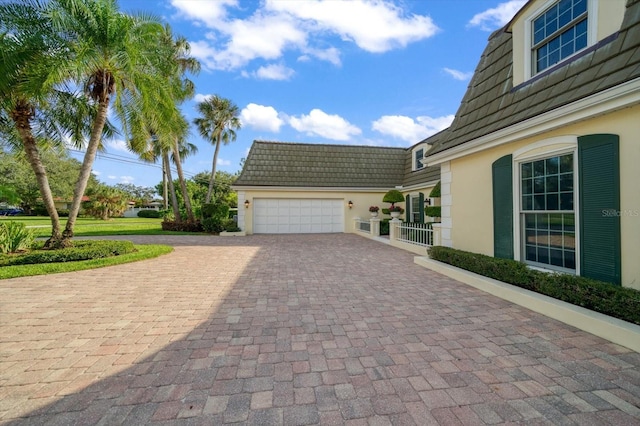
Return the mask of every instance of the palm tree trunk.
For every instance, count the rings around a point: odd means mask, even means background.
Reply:
[[[192,208],[183,173],[182,168],[177,140],[174,140],[174,158],[178,175],[179,181],[187,215],[187,220],[190,222],[195,222],[195,219]]]
[[[78,179],[75,186],[72,204],[69,211],[69,215],[65,229],[62,236],[64,244],[70,245],[70,241],[73,237],[75,224],[80,208],[83,196],[91,173],[92,167],[100,142],[102,133],[107,119],[107,115],[110,97],[106,95],[101,97],[98,107],[98,111],[93,125],[90,138],[80,171]]]
[[[182,221],[180,215],[179,207],[176,192],[171,173],[169,157],[168,152],[164,150],[163,155],[163,162],[165,166],[165,171],[167,178],[167,183],[169,187],[169,191],[171,195],[171,200],[172,208],[174,213],[175,221],[180,222]]]
[[[51,220],[52,228],[51,237],[45,242],[45,247],[55,248],[59,246],[62,240],[60,219],[55,205],[45,169],[41,159],[35,138],[33,134],[30,122],[33,112],[31,105],[24,101],[19,101],[15,108],[11,113],[11,117],[15,124],[22,141],[26,156],[35,174],[41,197]]]
[[[163,191],[163,209],[166,210],[168,209],[168,191],[167,174],[166,165],[164,156],[163,155],[162,161],[163,167],[162,165],[163,177],[162,187]]]
[[[218,138],[214,152],[212,167],[212,171],[209,183],[208,191],[206,197],[205,203],[210,203],[214,184],[215,180],[216,169],[217,163],[217,159],[221,143],[221,135],[218,135]]]

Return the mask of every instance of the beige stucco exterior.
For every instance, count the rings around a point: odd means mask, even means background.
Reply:
[[[531,51],[531,40],[526,28],[531,24],[531,20],[542,13],[557,0],[538,0],[530,3],[513,22],[510,29],[513,35],[513,84],[516,86],[531,77],[531,63],[530,59]],[[613,34],[620,29],[625,10],[626,0],[589,0],[589,24],[592,29],[588,44],[592,45]]]
[[[354,232],[353,222],[356,217],[366,219],[370,217],[369,207],[374,205],[380,208],[379,218],[389,217],[382,214],[381,210],[390,206],[381,200],[389,189],[373,189],[351,188],[344,189],[328,188],[313,188],[309,187],[299,188],[236,188],[238,195],[238,220],[240,228],[247,234],[253,234],[253,211],[254,199],[260,198],[283,199],[339,199],[343,201],[344,207],[344,215],[345,233]],[[404,196],[416,194],[422,192],[426,199],[435,185],[434,181],[429,183],[425,186],[406,188],[398,188]],[[395,203],[406,210],[405,202]],[[246,200],[250,201],[249,206],[244,208]],[[349,209],[349,201],[354,205]]]
[[[566,136],[580,136],[601,133],[612,133],[620,136],[621,243],[622,263],[622,285],[640,290],[640,264],[637,260],[640,249],[640,177],[640,146],[638,139],[640,132],[640,106],[633,107],[614,112],[531,137],[514,141],[450,161],[450,187],[447,192],[451,194],[450,220],[451,224],[451,244],[454,248],[493,256],[493,238],[492,183],[492,163],[499,158],[545,140]],[[443,183],[446,176],[443,172]]]

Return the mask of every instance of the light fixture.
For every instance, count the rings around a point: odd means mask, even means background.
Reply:
[[[426,198],[424,201],[424,203],[426,206],[430,206],[431,204],[431,200],[430,198]]]
[[[348,202],[348,206],[350,210],[352,208],[354,204],[353,203],[350,199]]]
[[[245,208],[249,208],[250,202],[249,200],[245,200],[244,204]]]

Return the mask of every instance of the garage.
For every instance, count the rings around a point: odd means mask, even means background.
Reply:
[[[340,199],[277,199],[255,198],[253,208],[253,233],[281,234],[294,233],[339,233],[344,232],[344,200]]]

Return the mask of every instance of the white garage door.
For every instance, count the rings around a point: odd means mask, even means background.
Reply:
[[[278,234],[289,233],[325,233],[344,232],[344,201],[337,199],[254,199],[254,209],[253,213],[254,221],[253,232]]]

